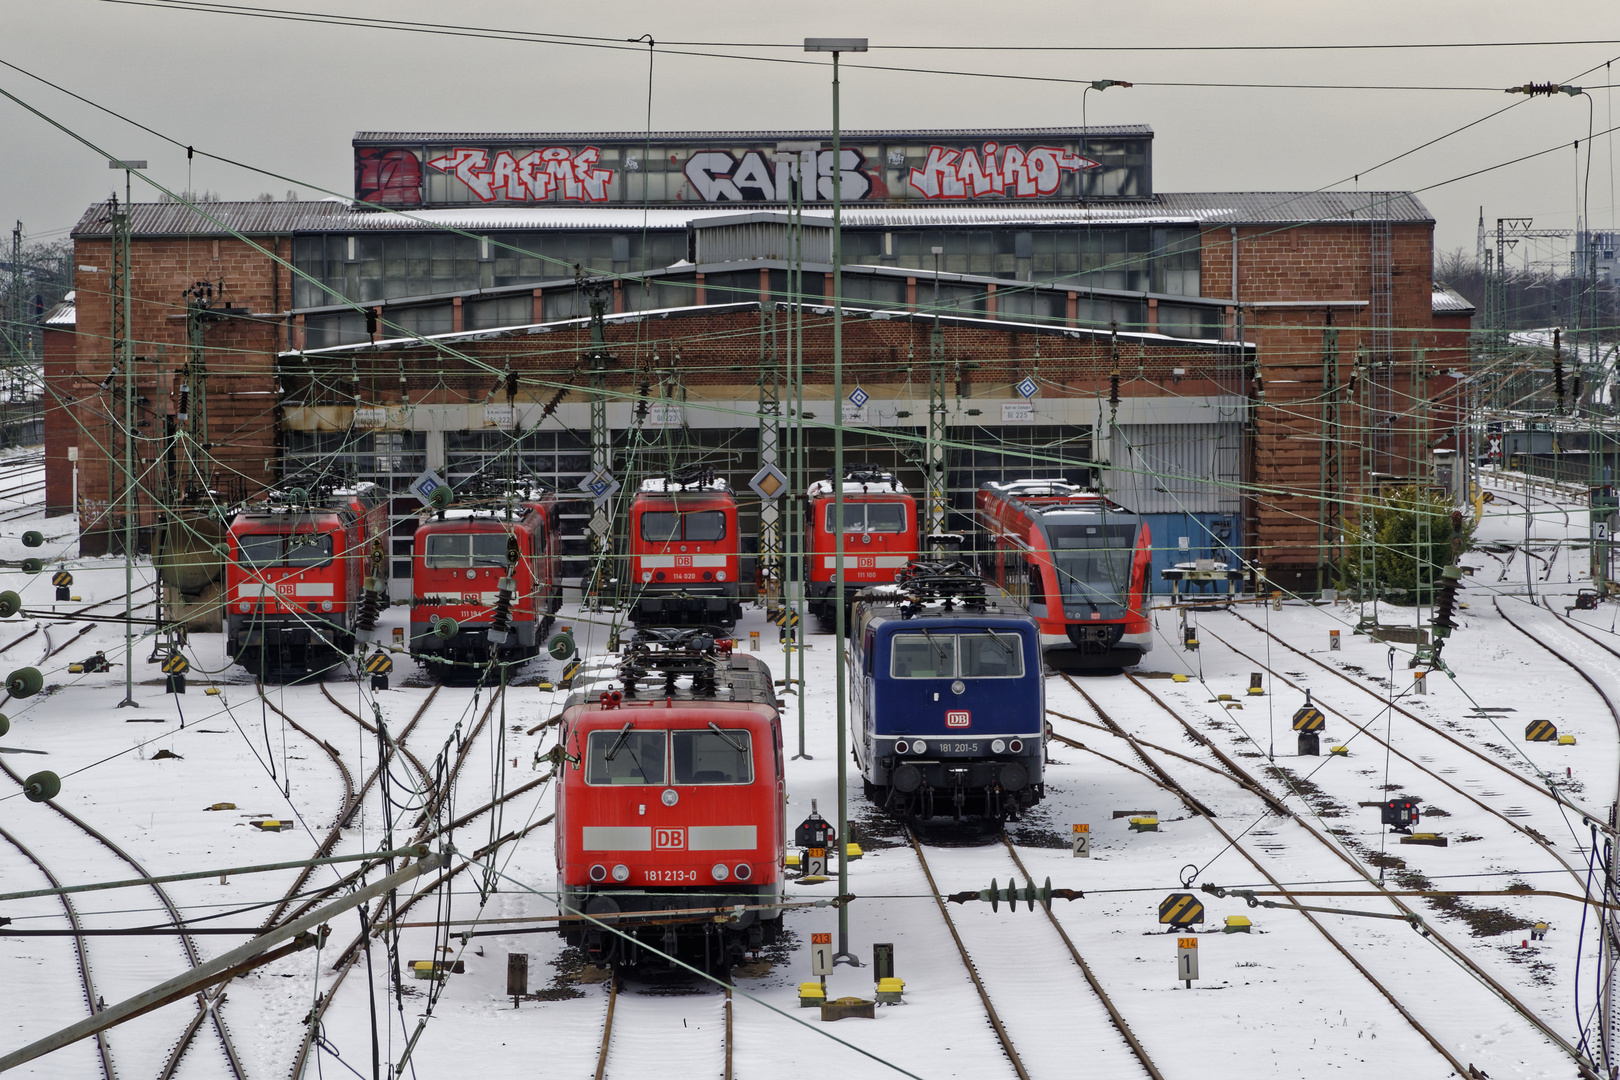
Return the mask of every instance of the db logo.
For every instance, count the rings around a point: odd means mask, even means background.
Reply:
[[[480,604],[482,599],[481,594],[475,593],[464,593],[462,596],[462,603],[472,605]]]
[[[875,569],[875,556],[860,556],[858,559],[858,569]]]
[[[655,828],[653,832],[653,844],[655,849],[676,850],[685,850],[684,828]]]
[[[288,596],[293,595],[293,584],[289,581],[275,583],[275,591],[280,595],[284,595]]]
[[[679,568],[689,568],[693,566],[692,556],[688,555],[677,555],[675,558],[675,566]]]
[[[945,722],[947,727],[956,728],[965,728],[970,726],[970,710],[952,710],[945,713]]]

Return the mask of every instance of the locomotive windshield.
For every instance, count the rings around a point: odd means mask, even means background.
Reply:
[[[507,534],[503,532],[477,532],[473,533],[434,533],[427,536],[425,562],[428,568],[507,567]]]
[[[595,730],[589,733],[587,745],[586,783],[592,785],[662,785],[665,781],[665,731],[635,731],[627,725],[623,730]]]
[[[710,542],[724,539],[726,534],[724,511],[696,511],[688,512],[664,511],[646,511],[640,517],[640,532],[642,540],[652,543],[665,543],[682,540],[697,542]]]
[[[900,533],[906,530],[906,504],[898,502],[845,502],[844,507],[844,532],[849,533]],[[832,534],[836,511],[835,505],[829,500],[824,520],[824,531]]]
[[[257,568],[280,566],[303,567],[316,567],[325,565],[331,561],[333,554],[333,541],[330,533],[245,533],[237,536],[242,563]]]
[[[743,729],[722,729],[712,725],[710,730],[678,730],[672,732],[673,782],[677,784],[749,784],[753,779],[750,732]]]
[[[1120,617],[1128,586],[1137,529],[1136,524],[1050,524],[1046,526],[1058,579],[1065,606],[1094,605],[1104,617]]]
[[[906,679],[937,678],[1014,678],[1023,676],[1022,639],[1018,634],[986,632],[955,634],[895,634],[891,639],[891,677]]]

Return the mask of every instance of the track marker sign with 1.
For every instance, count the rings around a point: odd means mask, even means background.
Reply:
[[[811,950],[812,974],[818,976],[830,975],[833,971],[832,942],[832,933],[812,933]]]
[[[1089,824],[1075,824],[1071,827],[1073,831],[1072,840],[1072,853],[1074,857],[1090,857],[1090,839]]]
[[[1198,939],[1194,937],[1177,937],[1177,978],[1185,982],[1188,989],[1192,980],[1199,978],[1198,961]]]
[[[184,656],[178,653],[173,653],[163,660],[161,667],[162,672],[169,675],[182,675],[189,671],[189,663]]]

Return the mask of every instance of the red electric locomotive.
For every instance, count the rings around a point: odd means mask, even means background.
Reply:
[[[976,512],[987,541],[980,545],[981,571],[1019,601],[1039,622],[1043,644],[1070,643],[1079,651],[1082,665],[1093,667],[1122,667],[1137,663],[1152,647],[1152,628],[1148,610],[1152,536],[1144,519],[1098,494],[1058,480],[1019,480],[1011,483],[982,483],[976,495]]]
[[[384,564],[385,509],[370,484],[323,493],[305,486],[270,492],[262,503],[239,510],[227,531],[227,654],[265,682],[297,679],[320,674],[354,648],[353,631],[362,589],[380,578]]]
[[[892,583],[919,551],[916,501],[893,475],[874,463],[846,463],[844,482],[844,575],[843,600],[846,610],[857,592],[875,584]],[[806,518],[806,551],[809,563],[807,596],[811,613],[819,619],[824,630],[830,630],[836,618],[834,584],[836,565],[836,535],[834,531],[836,494],[830,469],[826,479],[814,482],[808,490],[809,508]]]
[[[740,549],[736,498],[726,481],[705,470],[691,470],[668,477],[644,480],[630,507],[628,562],[635,591],[629,617],[638,626],[714,626],[729,630],[741,617],[739,578]]]
[[[481,667],[491,659],[514,661],[536,656],[562,603],[558,563],[560,551],[557,502],[554,494],[523,494],[463,502],[441,510],[429,510],[414,535],[410,645],[411,656],[436,670],[446,670],[441,662]]]
[[[731,653],[701,629],[641,630],[624,655],[616,679],[608,675],[574,692],[563,711],[559,736],[564,762],[556,804],[554,840],[563,913],[590,916],[563,920],[558,930],[595,963],[629,966],[665,964],[664,953],[720,974],[778,936],[783,882],[785,792],[780,724],[770,669],[755,657]]]

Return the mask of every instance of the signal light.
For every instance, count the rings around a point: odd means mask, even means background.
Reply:
[[[907,753],[910,745],[904,740],[897,740],[894,746],[896,754],[902,755]]]
[[[746,863],[737,865],[734,872],[735,876],[738,881],[746,881],[750,879],[752,871],[750,866]]]
[[[607,870],[605,866],[601,864],[595,864],[589,869],[589,874],[591,881],[599,883],[605,881],[607,876]]]
[[[1008,747],[1009,751],[1015,754],[1023,752],[1023,742],[1019,739],[1014,739],[1009,742]]]
[[[623,864],[618,864],[613,867],[612,876],[615,882],[623,883],[628,880],[630,873],[628,867]]]
[[[711,871],[713,878],[717,881],[725,881],[728,877],[730,872],[728,867],[723,863],[718,863],[713,866]]]

